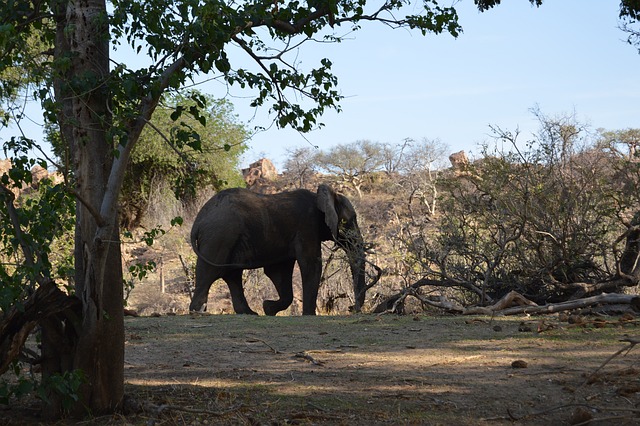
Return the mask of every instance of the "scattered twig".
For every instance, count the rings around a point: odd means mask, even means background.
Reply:
[[[627,412],[636,415],[640,414],[640,409],[624,407],[597,407],[585,404],[577,403],[570,403],[556,406],[543,410],[519,416],[514,415],[510,410],[507,410],[507,415],[482,419],[485,421],[504,420],[519,421],[545,415],[558,410],[575,407],[584,407],[595,412]],[[640,337],[627,337],[619,340],[629,344],[617,351],[606,359],[594,372],[589,375],[579,387],[583,386],[593,379],[596,374],[612,360],[624,352],[628,352],[636,346],[634,345],[640,344]],[[625,416],[611,415],[612,416],[597,418],[591,418],[582,423],[576,424],[590,424],[590,422],[599,422],[629,418]]]
[[[189,360],[185,360],[183,363],[183,367],[189,367],[193,365],[197,365],[203,367],[207,366],[203,363],[196,361]]]
[[[324,362],[314,359],[312,356],[305,352],[299,352],[294,355],[294,357],[303,359],[310,362],[315,365],[320,366],[324,366]]]
[[[154,406],[157,408],[151,413],[155,416],[147,421],[147,426],[154,426],[159,418],[164,412],[171,411],[178,411],[193,414],[205,414],[211,416],[218,417],[222,417],[236,412],[244,406],[241,404],[228,410],[224,411],[215,411],[203,409],[193,409],[179,406],[175,405],[165,404],[158,406],[149,403],[149,406]]]
[[[265,345],[275,354],[280,354],[281,352],[276,349],[264,340],[255,338],[249,338],[251,339],[246,339],[246,342],[249,343],[255,343],[259,342],[264,344]]]
[[[577,407],[585,407],[591,410],[598,410],[598,408],[586,404],[574,403],[568,403],[570,404],[565,404],[551,407],[543,410],[518,416],[512,413],[510,409],[507,409],[507,415],[491,417],[487,418],[483,418],[482,421],[506,420],[515,421],[519,421],[548,414],[556,411],[568,408]]]
[[[581,387],[588,383],[601,369],[617,356],[626,351],[627,353],[631,351],[635,345],[640,343],[640,337],[627,337],[619,340],[619,341],[624,342],[630,343],[616,352],[612,355],[607,358],[594,372],[590,374],[580,386]]]

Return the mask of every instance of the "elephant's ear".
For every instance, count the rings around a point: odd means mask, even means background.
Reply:
[[[324,213],[326,226],[327,224],[335,240],[338,238],[338,215],[336,209],[336,194],[329,186],[322,184],[318,186],[317,195],[317,207]]]

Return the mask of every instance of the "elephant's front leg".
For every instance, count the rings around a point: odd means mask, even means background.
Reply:
[[[303,315],[315,315],[316,313],[317,299],[322,269],[322,261],[321,256],[319,253],[318,255],[307,259],[298,259],[299,267],[300,265],[303,293]]]
[[[288,308],[291,304],[293,300],[292,277],[295,260],[291,260],[274,265],[266,266],[264,268],[265,274],[271,279],[275,286],[279,296],[279,300],[275,301],[271,300],[265,300],[263,303],[263,309],[266,315],[274,316],[279,312]]]
[[[224,280],[227,284],[230,291],[234,311],[238,314],[246,314],[257,315],[257,313],[251,309],[246,299],[242,285],[242,276],[243,270],[233,270],[226,273],[223,277]]]

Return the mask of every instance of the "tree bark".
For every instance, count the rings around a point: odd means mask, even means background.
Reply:
[[[54,87],[56,100],[59,106],[59,120],[62,136],[70,151],[77,198],[75,242],[75,291],[82,304],[80,317],[77,321],[76,339],[69,338],[63,343],[58,337],[71,331],[62,326],[66,318],[57,318],[58,323],[49,323],[44,327],[43,351],[53,359],[43,367],[43,377],[80,369],[86,379],[79,391],[79,399],[71,411],[74,416],[85,416],[88,410],[92,415],[112,412],[120,406],[124,393],[124,327],[122,273],[117,215],[101,216],[115,145],[107,136],[111,126],[111,115],[108,103],[110,99],[107,82],[109,74],[109,33],[105,2],[101,0],[79,0],[72,2],[62,0],[55,3],[57,32],[54,59],[57,64],[71,64],[54,74]],[[49,418],[59,418],[60,407],[53,404],[45,406],[44,415]]]
[[[637,212],[632,220],[629,228],[626,234],[626,240],[624,252],[622,254],[620,260],[620,273],[627,278],[636,283],[640,280],[640,212]]]

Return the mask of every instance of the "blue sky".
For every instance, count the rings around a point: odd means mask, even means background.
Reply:
[[[533,8],[527,0],[511,0],[487,12],[480,14],[470,0],[456,5],[464,32],[456,39],[448,35],[422,35],[402,30],[392,30],[379,25],[369,25],[355,34],[355,39],[334,46],[310,45],[313,54],[330,58],[344,98],[341,113],[330,112],[323,117],[325,128],[302,136],[291,130],[271,129],[254,137],[246,161],[252,161],[264,154],[279,163],[286,157],[286,149],[310,144],[323,149],[361,139],[394,143],[406,138],[438,138],[454,152],[462,149],[478,154],[480,143],[489,140],[489,124],[513,130],[519,127],[523,140],[537,130],[537,121],[529,110],[537,105],[545,115],[571,114],[595,128],[620,129],[640,126],[640,56],[635,48],[625,42],[625,33],[618,29],[618,2],[597,0],[548,0],[539,8]],[[248,118],[253,113],[240,102],[235,102],[237,113]]]
[[[490,140],[489,124],[512,130],[519,128],[524,139],[537,130],[537,122],[529,110],[537,105],[545,115],[571,113],[594,128],[621,129],[640,126],[640,54],[625,42],[625,34],[618,29],[618,1],[586,0],[546,0],[541,8],[533,8],[527,0],[511,0],[485,13],[479,13],[471,0],[461,0],[456,5],[464,32],[456,39],[448,35],[423,35],[405,30],[394,30],[379,24],[367,23],[347,41],[337,45],[309,44],[302,48],[297,59],[306,67],[315,67],[324,56],[332,60],[334,73],[339,77],[339,89],[344,96],[341,113],[331,111],[320,119],[326,126],[303,136],[292,130],[272,128],[253,137],[244,164],[266,156],[282,166],[288,149],[304,146],[317,146],[322,149],[363,139],[380,142],[397,143],[408,137],[439,139],[453,152],[463,149],[477,155],[480,143]],[[267,126],[271,121],[263,109],[257,113],[249,107],[248,93],[234,92],[230,98],[241,121],[251,126]],[[210,82],[197,87],[202,91],[223,97],[228,89],[220,83]],[[126,61],[131,66],[145,61],[129,52],[115,52],[113,59]],[[24,126],[31,135],[39,131],[37,126],[25,122]],[[38,123],[37,108],[30,108],[31,118]],[[2,130],[0,140],[14,133]]]

